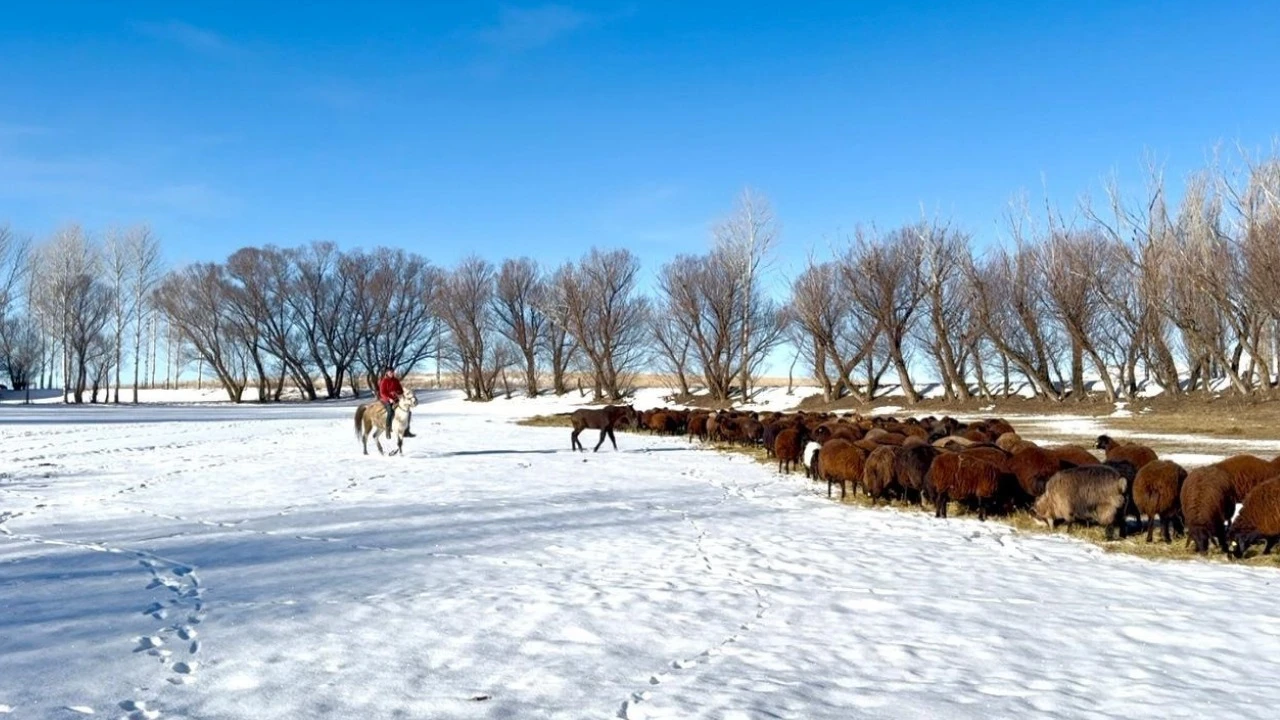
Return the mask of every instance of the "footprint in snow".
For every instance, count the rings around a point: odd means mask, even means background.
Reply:
[[[92,715],[96,713],[93,708],[88,706],[65,706],[65,710],[79,714],[86,715]]]
[[[197,664],[195,661],[188,661],[186,662],[178,662],[173,665],[173,670],[180,675],[192,675],[196,672]]]
[[[163,646],[164,642],[162,638],[158,636],[143,636],[135,638],[136,646],[134,652],[141,652],[159,648]]]

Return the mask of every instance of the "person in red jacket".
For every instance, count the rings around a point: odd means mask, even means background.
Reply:
[[[379,400],[383,403],[386,413],[386,437],[391,438],[395,404],[403,394],[404,390],[392,367],[387,367],[378,385]],[[407,421],[404,437],[416,437],[409,430]]]

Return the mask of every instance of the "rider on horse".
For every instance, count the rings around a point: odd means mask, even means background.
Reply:
[[[389,439],[392,435],[392,428],[396,403],[405,392],[400,381],[396,376],[394,369],[390,367],[386,367],[378,386],[379,401],[384,405],[386,417],[386,433]],[[416,437],[409,430],[409,421],[411,414],[406,419],[404,437]]]

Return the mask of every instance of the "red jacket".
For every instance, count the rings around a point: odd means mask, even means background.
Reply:
[[[378,390],[380,400],[385,403],[398,401],[403,394],[403,389],[399,380],[394,377],[384,377],[379,381]]]

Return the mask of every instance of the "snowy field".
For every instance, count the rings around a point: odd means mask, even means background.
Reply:
[[[680,440],[620,434],[621,451],[582,455],[568,452],[568,430],[511,426],[509,417],[559,409],[527,400],[482,407],[425,394],[405,458],[362,457],[352,433],[350,405],[79,408],[4,406],[0,420],[0,713],[13,718],[133,717],[240,718],[1081,718],[1274,718],[1280,703],[1280,624],[1273,570],[1200,563],[1156,563],[1113,554],[1064,537],[1024,536],[1001,524],[857,508],[830,503],[800,476],[784,478],[744,458],[697,450]]]

